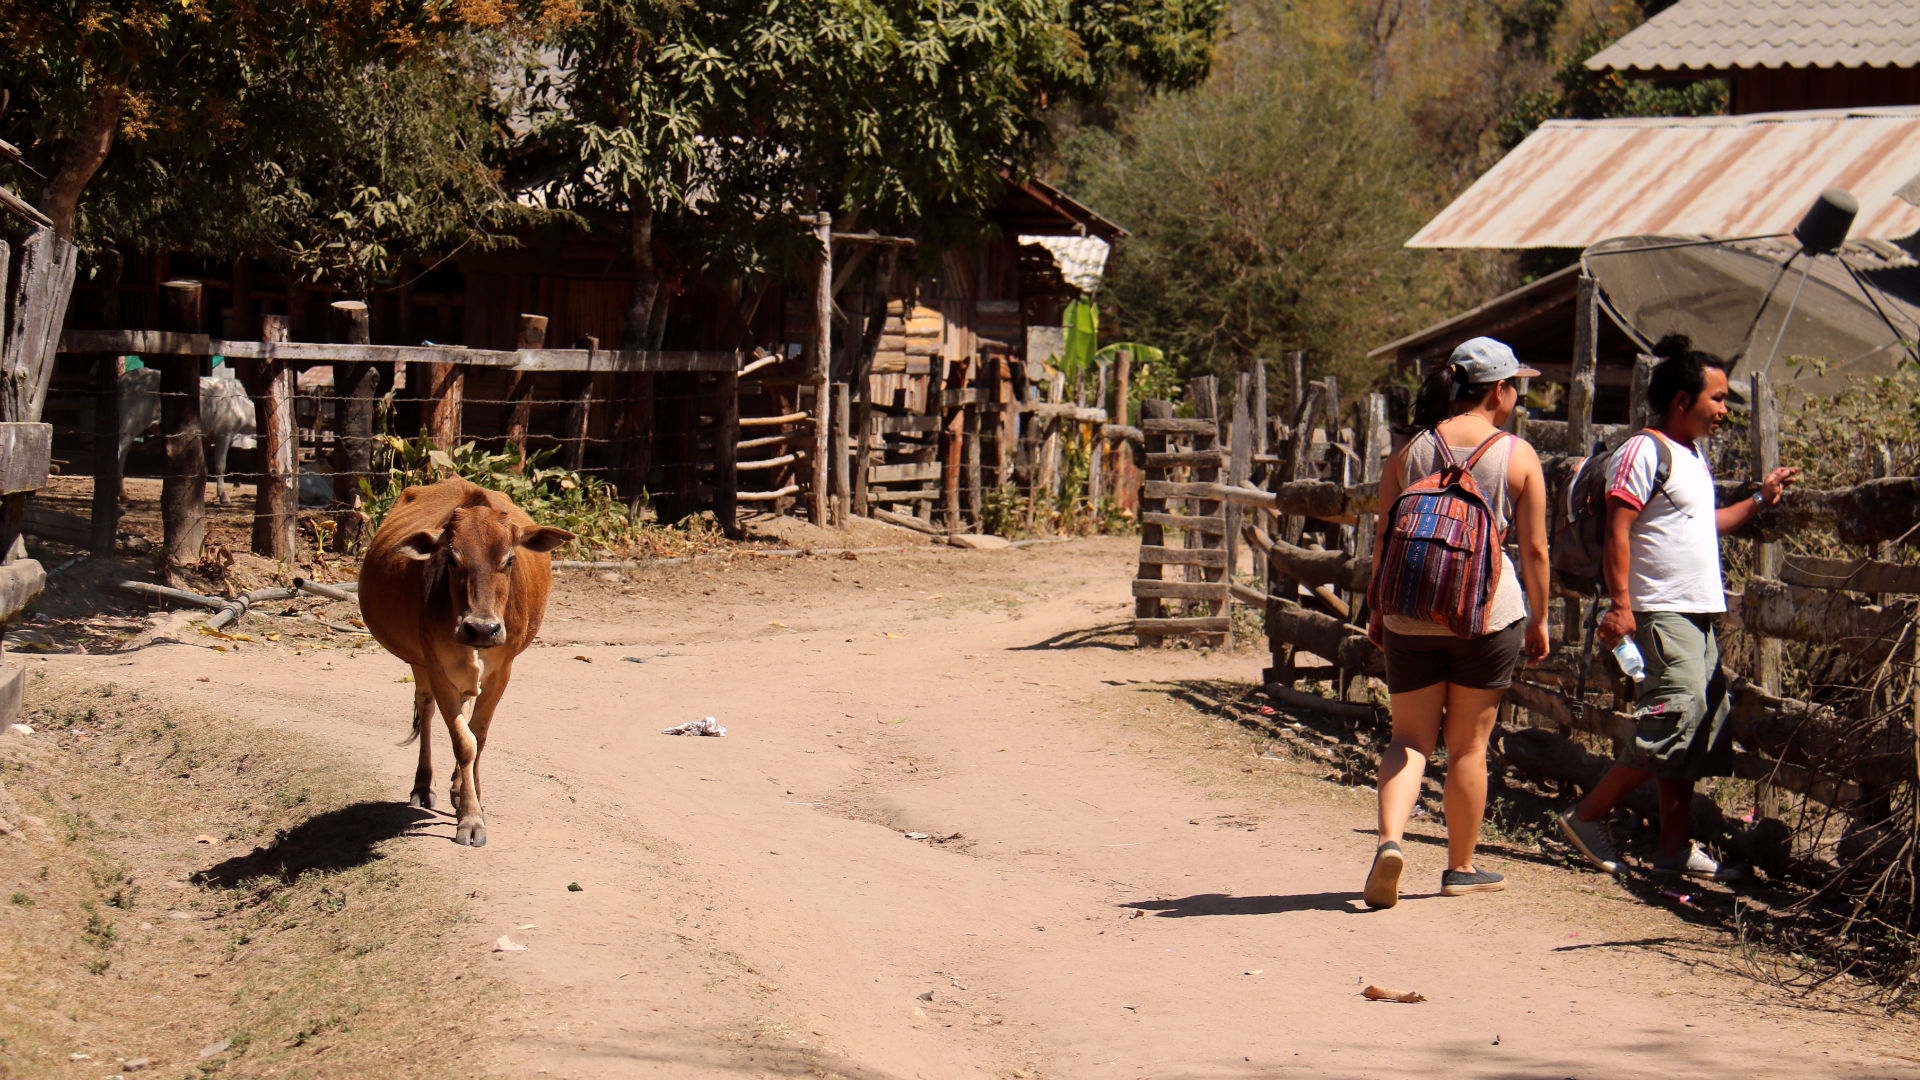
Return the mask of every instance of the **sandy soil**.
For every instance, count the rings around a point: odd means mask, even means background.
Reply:
[[[523,991],[515,1005],[480,1021],[501,1075],[592,1078],[824,1075],[850,1078],[1047,1077],[1920,1077],[1911,1026],[1809,1005],[1739,974],[1727,940],[1596,875],[1570,870],[1519,845],[1492,844],[1484,862],[1513,881],[1507,893],[1448,899],[1435,896],[1443,855],[1430,821],[1410,845],[1409,896],[1391,912],[1366,913],[1357,895],[1371,847],[1371,793],[1322,782],[1311,763],[1269,760],[1195,704],[1200,689],[1251,683],[1259,656],[1130,648],[1131,542],[1107,539],[984,553],[938,548],[892,533],[897,552],[844,558],[715,557],[634,572],[563,573],[541,643],[521,659],[484,763],[490,845],[477,851],[453,846],[451,819],[397,841],[459,882],[472,921],[458,929],[479,956],[504,932],[530,947],[489,961]],[[179,632],[131,653],[24,660],[149,688],[181,704],[319,736],[391,777],[391,798],[404,802],[412,773],[405,666],[339,628],[351,609],[333,609],[333,649],[278,627],[296,620],[263,611],[246,617],[247,642]],[[730,730],[726,739],[663,737],[661,728],[711,714]],[[1425,994],[1423,1005],[1381,1004],[1359,996],[1368,983]]]

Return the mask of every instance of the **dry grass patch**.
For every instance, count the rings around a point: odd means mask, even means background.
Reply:
[[[480,1072],[477,1031],[491,1001],[504,992],[483,970],[484,955],[454,956],[449,933],[465,919],[446,880],[390,842],[428,818],[422,811],[373,799],[374,783],[311,738],[169,710],[138,691],[76,679],[35,677],[29,686],[31,738],[0,738],[0,803],[11,802],[13,828],[0,841],[0,1078],[107,1076],[129,1073],[145,1058],[149,1075],[190,1080],[215,1074],[313,1078],[381,1076],[466,1076]]]

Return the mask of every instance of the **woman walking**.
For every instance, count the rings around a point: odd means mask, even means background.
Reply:
[[[1536,661],[1546,656],[1549,565],[1545,483],[1539,458],[1530,444],[1502,430],[1518,403],[1520,379],[1540,373],[1522,366],[1506,344],[1482,336],[1465,342],[1422,384],[1414,421],[1425,429],[1388,460],[1380,485],[1376,561],[1387,550],[1386,535],[1399,496],[1411,485],[1458,461],[1471,477],[1491,515],[1498,557],[1484,611],[1484,633],[1465,637],[1439,622],[1371,611],[1368,636],[1384,649],[1393,729],[1378,772],[1378,846],[1362,897],[1371,909],[1394,907],[1405,858],[1399,844],[1420,792],[1426,766],[1441,738],[1449,750],[1444,795],[1449,855],[1440,890],[1446,897],[1505,888],[1503,875],[1475,868],[1473,859],[1486,804],[1486,750],[1499,708],[1521,654]],[[1518,530],[1519,574],[1503,550],[1509,529]]]

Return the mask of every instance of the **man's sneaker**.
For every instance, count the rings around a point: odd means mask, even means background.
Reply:
[[[1443,872],[1441,891],[1442,896],[1457,896],[1480,892],[1502,891],[1507,887],[1503,875],[1485,870],[1459,871],[1449,869]]]
[[[1747,869],[1739,864],[1718,862],[1697,845],[1690,843],[1685,857],[1656,855],[1650,864],[1657,873],[1676,874],[1707,881],[1722,882],[1738,881],[1747,877]]]
[[[1387,909],[1396,905],[1398,898],[1398,882],[1404,867],[1404,857],[1398,843],[1390,841],[1380,844],[1368,875],[1363,895],[1364,902],[1372,909]]]
[[[1576,816],[1574,808],[1570,807],[1556,816],[1562,832],[1570,844],[1596,867],[1609,874],[1619,873],[1619,857],[1613,845],[1609,826],[1605,820],[1589,822],[1581,820]]]

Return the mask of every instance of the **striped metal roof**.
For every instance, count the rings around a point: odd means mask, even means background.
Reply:
[[[1721,238],[1789,232],[1823,189],[1838,185],[1856,195],[1861,208],[1851,236],[1893,239],[1920,233],[1920,208],[1898,194],[1920,195],[1920,106],[1686,118],[1640,118],[1546,122],[1407,241],[1407,247],[1506,249],[1554,247],[1583,248],[1600,240],[1624,235],[1691,234]]]
[[[1920,66],[1920,4],[1910,0],[1680,0],[1587,61],[1587,68],[1597,71],[1727,71],[1760,68],[1875,68]]]

